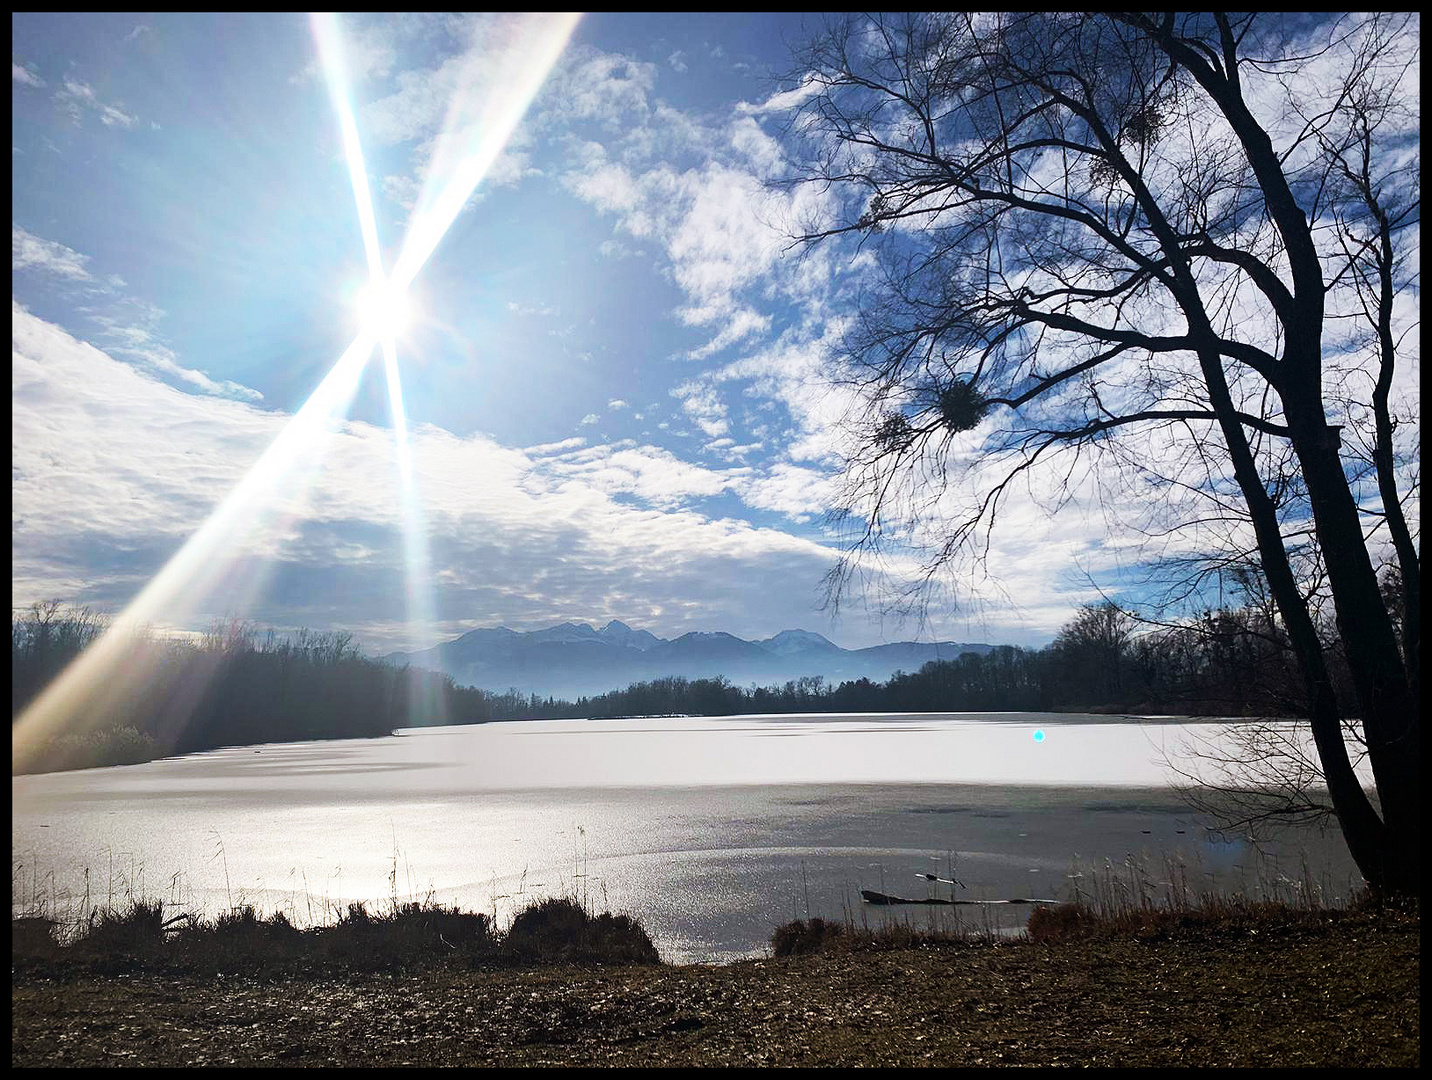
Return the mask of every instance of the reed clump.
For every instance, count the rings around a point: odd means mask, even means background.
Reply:
[[[1282,902],[1255,902],[1234,896],[1189,909],[1144,908],[1109,914],[1101,914],[1084,905],[1071,903],[1035,910],[1031,914],[1027,929],[1028,940],[1043,944],[1128,938],[1150,940],[1182,936],[1236,935],[1287,930],[1300,926],[1320,926],[1336,920],[1337,912],[1299,909]]]
[[[776,928],[771,937],[772,955],[777,958],[821,953],[844,954],[866,951],[884,952],[927,947],[985,943],[994,940],[994,933],[988,925],[978,927],[956,924],[932,914],[922,926],[916,926],[910,919],[892,920],[881,926],[856,925],[849,915],[842,921],[814,917],[806,920],[798,919]]]
[[[955,927],[936,922],[921,928],[908,921],[893,921],[881,927],[857,926],[851,921],[832,921],[817,917],[807,920],[795,920],[776,928],[771,937],[772,955],[777,958],[822,953],[844,954],[865,951],[894,951],[935,946],[985,944],[994,940],[994,933],[987,927]]]
[[[166,909],[162,901],[131,900],[127,906],[96,908],[84,924],[64,935],[58,922],[41,914],[12,918],[12,966],[17,970],[63,973],[178,972],[200,974],[288,974],[316,970],[405,972],[438,967],[461,968],[554,964],[612,965],[661,963],[659,954],[641,923],[630,916],[591,912],[575,898],[536,900],[516,915],[510,928],[502,932],[488,915],[430,901],[395,904],[378,912],[361,903],[348,904],[331,924],[299,929],[282,912],[262,916],[251,905],[237,906],[209,920]]]
[[[1161,863],[1131,856],[1120,865],[1109,861],[1087,875],[1076,867],[1070,878],[1076,882],[1070,902],[1033,905],[1023,932],[1012,935],[997,933],[987,908],[982,922],[948,922],[930,910],[927,925],[920,927],[907,918],[876,927],[857,925],[849,912],[843,921],[796,920],[776,928],[770,942],[775,957],[822,953],[840,953],[1024,941],[1047,945],[1082,942],[1237,937],[1321,931],[1342,919],[1374,912],[1386,919],[1418,919],[1416,903],[1382,899],[1369,892],[1350,890],[1346,902],[1334,897],[1330,883],[1314,881],[1305,864],[1298,878],[1289,878],[1272,863],[1263,864],[1252,890],[1227,893],[1197,887],[1186,864],[1169,859]]]

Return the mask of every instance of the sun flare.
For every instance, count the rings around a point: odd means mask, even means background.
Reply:
[[[361,329],[379,341],[392,341],[402,336],[411,321],[411,306],[405,289],[395,287],[391,282],[373,281],[361,288],[355,297],[354,307],[359,319]]]
[[[308,474],[294,474],[294,463],[317,459],[326,436],[343,423],[375,346],[382,351],[393,417],[396,455],[403,491],[410,624],[432,626],[431,565],[408,439],[395,346],[414,317],[407,290],[514,131],[574,29],[578,14],[526,16],[513,21],[511,43],[483,54],[480,63],[490,68],[489,77],[469,84],[449,103],[447,120],[424,178],[423,192],[391,274],[384,273],[371,192],[350,97],[338,17],[330,13],[314,13],[311,24],[338,122],[358,214],[370,282],[352,298],[359,329],[351,344],[236,487],[105,631],[30,703],[12,725],[12,766],[16,771],[39,754],[50,736],[94,712],[92,702],[110,693],[120,675],[136,680],[122,627],[175,619],[227,581],[238,560],[236,538],[266,521],[278,492],[306,486]]]

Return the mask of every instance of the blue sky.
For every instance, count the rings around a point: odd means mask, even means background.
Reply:
[[[1012,508],[1010,533],[992,552],[989,583],[959,582],[960,603],[934,603],[925,626],[890,619],[856,593],[835,618],[820,607],[822,578],[842,548],[823,521],[839,459],[835,431],[852,403],[830,379],[842,331],[874,263],[852,245],[831,244],[804,255],[788,246],[799,224],[836,213],[833,193],[765,186],[791,171],[783,124],[795,90],[789,48],[819,26],[802,15],[585,15],[499,156],[414,282],[412,327],[398,345],[418,499],[417,515],[403,499],[381,362],[371,362],[343,426],[319,452],[300,454],[253,520],[206,556],[207,578],[154,621],[191,629],[233,614],[266,626],[350,630],[371,649],[423,646],[475,627],[618,619],[665,636],[706,628],[760,638],[792,626],[821,631],[848,648],[915,636],[1039,644],[1128,567],[1092,502],[1075,499],[1055,523],[1033,505]],[[54,596],[114,613],[124,607],[236,486],[354,338],[353,294],[366,279],[363,241],[340,136],[308,18],[300,15],[44,15],[13,15],[13,604]],[[343,16],[348,77],[387,266],[393,265],[455,92],[473,109],[506,93],[492,61],[504,42],[528,43],[549,25],[490,16]],[[404,525],[424,535],[430,592],[414,587]]]

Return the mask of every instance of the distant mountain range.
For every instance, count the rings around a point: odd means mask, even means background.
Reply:
[[[989,644],[900,642],[855,650],[842,649],[818,633],[792,629],[760,641],[748,641],[723,632],[693,632],[668,640],[613,620],[599,630],[587,624],[567,623],[537,631],[519,632],[504,628],[474,630],[434,648],[410,653],[395,652],[382,658],[385,662],[446,672],[458,683],[501,692],[510,689],[567,699],[621,689],[634,682],[669,676],[700,678],[723,676],[738,685],[773,685],[807,676],[820,676],[835,682],[864,677],[883,682],[898,670],[915,671],[930,660],[951,659],[965,652],[985,654],[995,647]]]

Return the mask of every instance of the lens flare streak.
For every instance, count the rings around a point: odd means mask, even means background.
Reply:
[[[82,653],[27,707],[12,727],[12,766],[17,769],[55,733],[82,721],[93,703],[143,681],[145,672],[134,670],[130,630],[197,609],[217,584],[234,589],[225,579],[236,563],[239,545],[251,537],[282,496],[291,502],[308,487],[322,444],[347,414],[375,345],[381,345],[394,432],[395,457],[401,488],[409,623],[422,633],[434,625],[431,591],[431,561],[408,435],[393,329],[365,327],[236,487],[101,636]],[[422,192],[391,277],[384,274],[371,191],[347,84],[340,28],[335,14],[315,13],[310,23],[342,136],[372,286],[400,296],[415,279],[506,144],[566,44],[580,16],[573,13],[521,16],[500,25],[508,35],[505,47],[480,57],[471,51],[426,172]]]
[[[522,16],[507,27],[510,37],[509,46],[480,67],[470,60],[463,68],[460,88],[450,100],[443,129],[437,138],[418,203],[393,272],[394,287],[406,288],[416,277],[505,146],[563,49],[581,17],[576,12]]]
[[[315,38],[333,106],[339,122],[350,179],[353,189],[371,281],[379,284],[384,278],[373,204],[357,126],[350,103],[338,20],[334,13],[315,13],[310,16],[311,29]]]
[[[94,696],[111,694],[116,678],[137,679],[141,674],[125,670],[133,630],[196,609],[225,577],[232,566],[242,542],[253,537],[280,488],[291,500],[297,493],[283,482],[296,465],[313,463],[324,440],[347,413],[374,345],[371,336],[361,334],[347,349],[305,403],[226,498],[111,625],[30,704],[12,727],[12,765],[17,764],[67,721],[83,716]]]
[[[399,478],[407,586],[406,601],[410,637],[423,641],[431,640],[436,624],[430,555],[422,501],[414,473],[395,344],[388,338],[382,342],[384,366],[394,434],[394,449]],[[436,684],[426,684],[419,678],[413,678],[408,687],[408,723],[443,723],[446,719],[445,702],[439,694],[426,692],[436,690]]]

